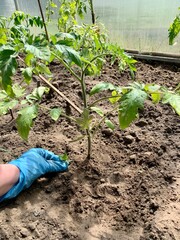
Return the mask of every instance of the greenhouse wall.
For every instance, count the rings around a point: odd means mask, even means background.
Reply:
[[[168,41],[168,29],[173,20],[178,12],[178,8],[180,5],[180,0],[110,0],[94,0],[94,5],[97,19],[104,24],[112,41],[118,43],[123,48],[132,50],[136,50],[139,52],[154,52],[176,54],[180,55],[180,38],[176,39],[177,44],[173,46],[169,46]],[[17,9],[33,15],[39,15],[37,0],[0,0],[0,15],[9,16]],[[41,0],[44,11],[47,0]],[[52,27],[49,29],[56,31],[56,26]],[[58,3],[58,0],[54,1]]]

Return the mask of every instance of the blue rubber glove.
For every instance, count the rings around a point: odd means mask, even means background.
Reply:
[[[23,190],[30,187],[33,182],[39,177],[47,173],[52,172],[59,172],[66,171],[68,168],[68,164],[67,162],[60,159],[60,157],[49,151],[39,148],[33,148],[23,154],[17,159],[10,162],[8,163],[18,167],[20,171],[20,175],[19,180],[8,192],[1,197],[0,198],[0,202],[4,201],[4,200],[13,198],[15,197]]]

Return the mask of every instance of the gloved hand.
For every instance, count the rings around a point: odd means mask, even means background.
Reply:
[[[19,180],[8,192],[1,197],[0,198],[0,202],[4,201],[4,200],[13,198],[15,197],[23,190],[30,187],[33,182],[39,177],[49,172],[57,172],[66,171],[68,168],[68,164],[67,162],[60,159],[60,157],[51,152],[50,151],[39,148],[33,148],[23,154],[17,159],[10,162],[8,163],[18,167],[20,171],[20,175]]]

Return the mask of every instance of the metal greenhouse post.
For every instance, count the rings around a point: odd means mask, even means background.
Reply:
[[[41,2],[40,0],[37,0],[40,12],[43,22],[44,26],[44,28],[47,40],[49,41],[49,37],[48,32],[46,25],[45,19],[42,7]]]
[[[14,0],[15,7],[16,11],[19,11],[18,0]]]

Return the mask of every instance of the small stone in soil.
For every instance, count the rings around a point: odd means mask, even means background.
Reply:
[[[130,144],[134,141],[134,137],[130,135],[126,135],[128,136],[124,136],[123,139],[126,144]]]

